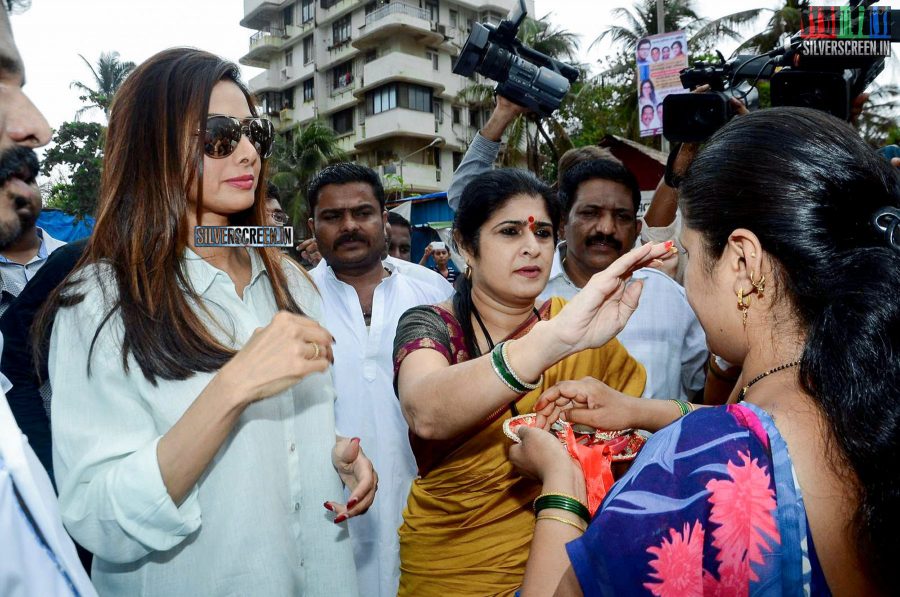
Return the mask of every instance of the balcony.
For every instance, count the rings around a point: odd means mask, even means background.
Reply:
[[[326,24],[346,14],[354,8],[363,4],[363,0],[320,0],[318,13],[316,14],[318,25]]]
[[[427,45],[438,45],[444,41],[444,34],[438,31],[439,26],[430,20],[428,11],[423,9],[400,2],[392,2],[366,15],[366,24],[359,28],[359,35],[353,42],[354,46],[360,49],[375,47],[390,38],[397,36],[407,37],[411,36],[419,43]]]
[[[402,177],[404,186],[414,192],[430,192],[443,190],[440,183],[441,175],[440,170],[433,165],[428,165],[419,163],[403,162],[402,167],[399,162],[380,167],[381,175],[392,173]]]
[[[324,98],[320,96],[316,98],[320,102],[319,109],[321,115],[329,114],[342,109],[356,105],[358,101],[355,93],[359,88],[361,84],[360,79],[354,72],[347,77],[335,83],[331,74],[328,77],[326,89],[326,94]]]
[[[279,89],[280,81],[280,73],[274,70],[269,69],[252,78],[248,82],[249,89],[255,94],[257,94],[269,91],[276,91]]]
[[[395,108],[373,116],[367,116],[356,141],[356,147],[360,147],[385,138],[400,136],[427,139],[433,139],[439,128],[432,113],[400,108]]]
[[[440,95],[444,90],[443,78],[439,76],[439,71],[434,70],[432,60],[400,52],[390,52],[364,65],[362,86],[358,92],[360,95],[373,88],[385,83],[395,81],[402,81],[425,84],[433,88],[435,97]]]
[[[279,131],[283,131],[293,127],[296,123],[294,121],[294,111],[290,108],[283,108],[278,113],[278,118],[276,127]]]
[[[290,4],[293,0],[244,0],[244,17],[240,22],[241,26],[252,29],[264,29],[269,26],[272,18],[276,16],[284,8]]]
[[[286,35],[283,29],[274,29],[259,31],[250,37],[248,53],[239,60],[241,64],[263,68],[267,68],[271,58],[279,52],[283,46]]]
[[[337,147],[349,155],[356,153],[355,142],[358,134],[359,126],[353,132],[357,134],[348,134],[338,138],[337,143]]]
[[[328,66],[347,59],[358,53],[357,49],[351,45],[350,38],[334,44],[327,43],[325,55],[320,58],[318,66],[321,70],[329,67]]]

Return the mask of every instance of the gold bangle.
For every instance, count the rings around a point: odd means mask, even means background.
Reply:
[[[534,519],[537,521],[544,520],[544,519],[557,521],[571,526],[577,528],[580,532],[584,533],[587,529],[587,525],[583,526],[579,524],[574,521],[570,520],[564,518],[545,514],[541,514]]]

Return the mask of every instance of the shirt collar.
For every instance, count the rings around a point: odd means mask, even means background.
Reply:
[[[205,259],[189,248],[185,246],[184,259],[186,274],[191,285],[197,294],[202,295],[207,291],[218,275],[228,277],[225,272],[209,264]],[[250,257],[251,265],[251,277],[248,287],[252,285],[260,275],[266,272],[265,265],[258,251],[247,249]]]

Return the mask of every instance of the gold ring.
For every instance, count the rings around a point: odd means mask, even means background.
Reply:
[[[312,345],[314,348],[314,355],[307,360],[315,360],[319,358],[321,353],[320,346],[316,343],[308,342],[308,344]]]

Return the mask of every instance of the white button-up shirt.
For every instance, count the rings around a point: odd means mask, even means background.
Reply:
[[[326,305],[323,325],[336,337],[334,367],[337,396],[335,407],[337,427],[342,434],[358,438],[380,477],[376,500],[366,516],[350,519],[350,530],[360,587],[366,596],[395,597],[399,586],[399,548],[398,533],[411,482],[416,474],[416,464],[408,441],[408,428],[393,388],[393,346],[398,320],[405,311],[415,306],[442,302],[452,295],[454,289],[441,275],[424,267],[388,257],[382,264],[391,273],[375,288],[370,326],[367,330],[356,289],[338,279],[324,260],[310,272]]]
[[[115,289],[109,268],[92,266],[81,272],[84,301],[59,311],[52,331],[49,364],[53,392],[52,419],[55,470],[63,522],[73,537],[95,555],[92,578],[101,595],[273,595],[352,596],[358,593],[347,526],[335,525],[322,503],[329,500],[342,501],[344,491],[330,459],[335,439],[331,374],[311,374],[291,388],[247,407],[203,475],[179,507],[172,501],[163,483],[157,460],[157,444],[210,382],[214,373],[198,373],[183,381],[158,380],[157,387],[148,382],[130,353],[128,373],[123,370],[121,355],[123,326],[119,315],[112,316],[97,338],[91,361],[91,375],[87,376],[88,353],[94,333],[113,301]],[[269,279],[259,256],[251,250],[252,280],[239,298],[229,276],[187,250],[184,263],[189,282],[211,315],[196,311],[219,341],[238,350],[255,329],[269,324],[277,309]],[[301,270],[286,260],[281,264],[289,281],[290,292],[307,316],[321,317],[321,299]],[[106,294],[101,290],[98,275],[106,280]]]
[[[684,289],[666,274],[650,268],[635,271],[633,278],[643,280],[643,287],[638,307],[617,337],[631,355],[645,367],[647,374],[644,396],[652,398],[689,400],[692,394],[703,388],[705,381],[705,368],[708,352],[705,335],[695,314],[687,301]],[[549,281],[540,298],[556,296],[571,300],[580,289],[569,278],[561,264],[561,251],[565,246],[562,242],[556,250]]]
[[[4,597],[55,596],[76,596],[90,597],[96,594],[78,558],[75,548],[61,523],[54,490],[46,472],[16,424],[4,394],[0,392],[0,592]]]

